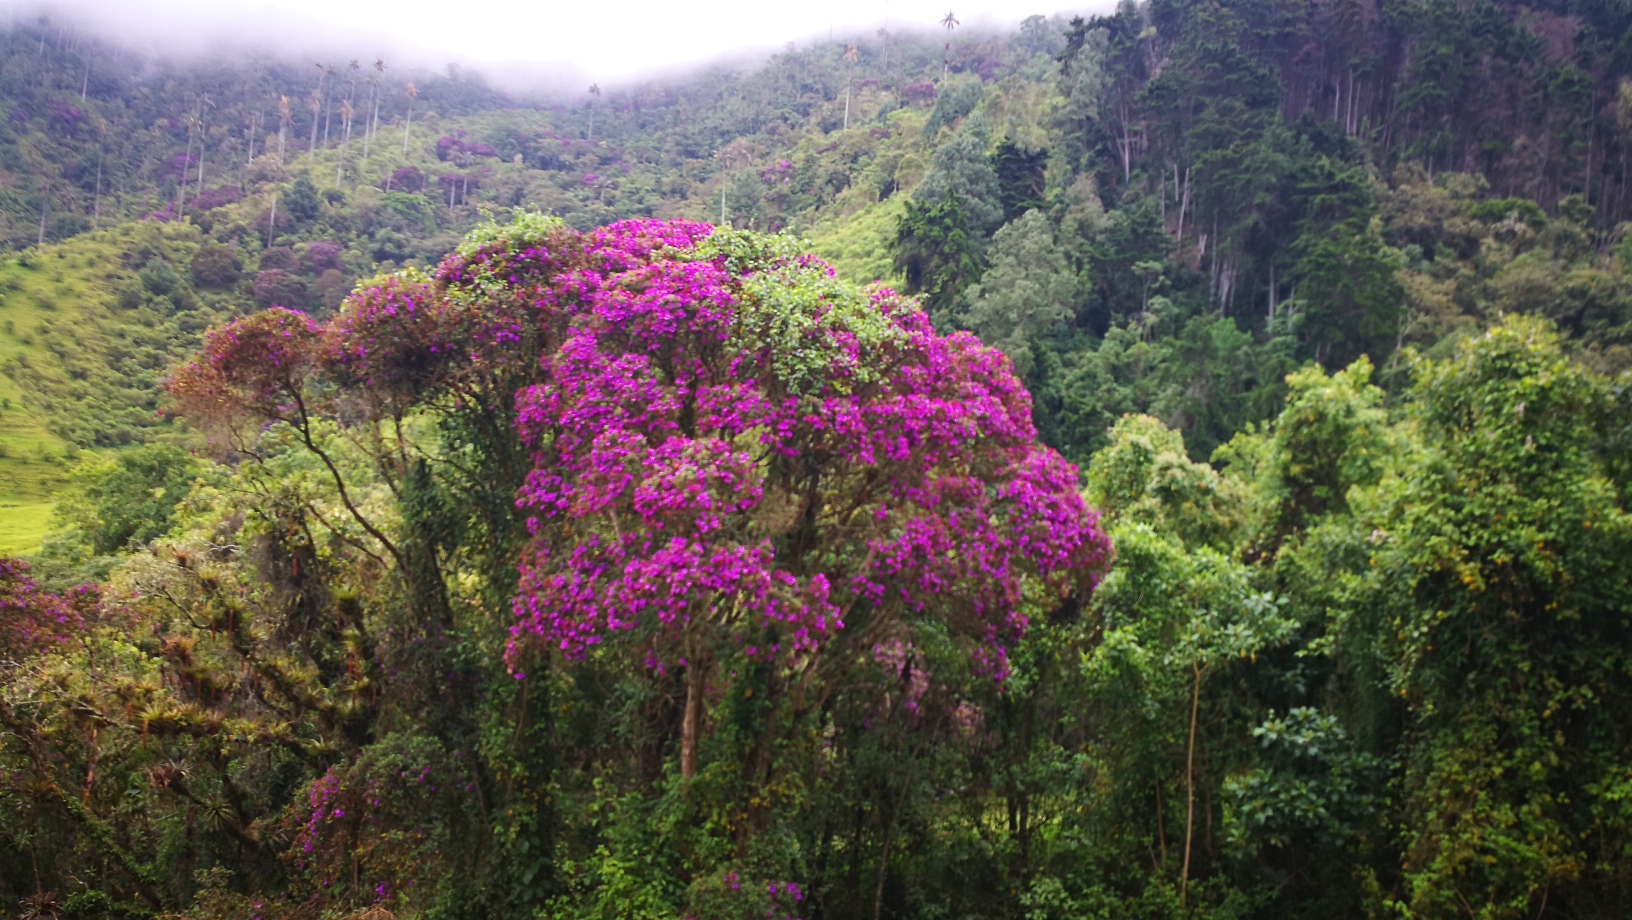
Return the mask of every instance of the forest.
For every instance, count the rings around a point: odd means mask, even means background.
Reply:
[[[1632,9],[1602,0],[1126,0],[1111,13],[1034,15],[1009,32],[931,22],[798,44],[762,59],[572,92],[502,89],[472,70],[282,56],[156,57],[45,17],[0,32],[0,410],[0,915],[27,920],[1032,920],[1620,918],[1632,892],[1632,499]]]

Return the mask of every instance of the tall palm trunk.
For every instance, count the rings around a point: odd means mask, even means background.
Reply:
[[[338,158],[336,182],[337,187],[341,182],[344,167],[349,149],[349,141],[351,134],[351,128],[355,113],[349,98],[342,104],[341,111],[343,126],[343,138],[341,152]]]
[[[205,144],[206,140],[205,127],[204,123],[200,120],[199,128],[200,140],[200,155],[197,180],[195,191],[195,202],[203,191],[205,163]]]
[[[280,166],[284,164],[285,142],[286,130],[292,122],[292,109],[287,96],[279,96],[279,112],[278,161]]]
[[[405,127],[402,154],[407,157],[410,142],[411,126],[412,103],[419,93],[414,83],[408,82],[406,89],[406,94],[408,98],[407,109],[405,119]]]
[[[312,115],[312,122],[308,148],[309,153],[316,150],[318,124],[321,105],[319,96],[315,91],[308,101],[308,108]]]
[[[181,166],[181,173],[175,205],[176,219],[180,220],[184,206],[185,185],[187,184],[188,172],[186,160],[190,159],[192,139],[192,126],[189,124],[189,132]]]
[[[371,86],[371,105],[373,114],[365,125],[363,159],[367,159],[369,155],[373,133],[377,119],[378,84]]]

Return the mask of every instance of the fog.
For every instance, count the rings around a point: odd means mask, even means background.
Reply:
[[[948,10],[947,0],[836,0],[810,5],[761,0],[702,0],[683,6],[649,0],[613,2],[492,0],[484,3],[434,3],[397,0],[276,0],[235,4],[204,0],[65,0],[53,3],[0,0],[0,23],[28,23],[48,15],[55,26],[86,30],[118,45],[162,57],[254,53],[339,59],[383,57],[395,67],[443,68],[449,63],[475,67],[495,83],[517,90],[581,91],[590,81],[612,84],[719,59],[755,59],[793,42],[831,38],[835,43],[874,35],[887,24],[892,31],[935,29]],[[958,0],[952,7],[965,30],[1013,26],[1030,13],[1054,13],[1050,8],[1031,9],[998,0]]]

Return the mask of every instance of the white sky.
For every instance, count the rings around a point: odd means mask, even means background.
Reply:
[[[59,0],[44,7],[35,0],[0,0],[0,15],[22,18],[53,10],[57,20],[87,24],[119,42],[150,51],[275,47],[293,53],[324,51],[367,59],[382,55],[434,67],[454,60],[476,66],[508,83],[561,80],[567,86],[592,79],[612,84],[638,75],[732,55],[778,49],[788,42],[827,37],[830,29],[835,40],[873,34],[888,19],[892,29],[933,28],[951,7],[964,25],[1012,26],[1029,14],[1056,12],[1045,0],[962,0],[820,0],[810,4],[783,0],[694,0],[680,5],[669,0],[435,0]],[[1113,0],[1088,0],[1092,8],[1111,8]]]

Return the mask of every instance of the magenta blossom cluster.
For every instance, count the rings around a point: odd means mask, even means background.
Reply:
[[[806,897],[801,886],[795,882],[779,881],[755,882],[734,871],[726,871],[701,886],[705,899],[709,902],[709,909],[703,911],[710,916],[720,916],[723,909],[734,916],[745,915],[753,900],[758,900],[765,909],[765,920],[798,920],[799,903]],[[696,914],[683,914],[686,920],[697,920]],[[755,897],[760,888],[766,893],[763,899]]]
[[[302,312],[274,306],[210,334],[200,355],[180,368],[167,383],[167,391],[194,418],[205,419],[246,410],[263,419],[279,418],[301,407],[292,404],[312,363],[313,351],[322,334],[320,326]]]
[[[1036,577],[1059,593],[1090,588],[1108,561],[1109,545],[1077,491],[1075,469],[1035,441],[1028,398],[1004,356],[967,335],[940,336],[917,307],[886,290],[847,293],[822,265],[807,258],[735,258],[728,243],[709,249],[696,226],[632,221],[584,237],[582,254],[554,253],[565,269],[535,288],[539,305],[571,313],[558,344],[539,358],[543,380],[517,396],[518,426],[536,461],[519,498],[535,540],[523,566],[515,638],[539,637],[573,657],[621,631],[641,631],[660,664],[732,636],[750,655],[808,657],[841,632],[854,611],[878,619],[936,614],[975,642],[975,656],[994,674],[1006,671],[1006,648],[1026,630],[1022,583]],[[776,339],[777,330],[802,330],[792,338]]]
[[[13,558],[0,558],[0,660],[19,658],[30,652],[66,645],[80,637],[94,615],[100,599],[98,589],[93,586],[79,586],[61,595],[44,591],[31,576],[29,563]]]
[[[425,856],[441,845],[437,829],[469,806],[474,789],[473,779],[459,771],[458,752],[449,752],[428,740],[394,733],[357,758],[333,766],[307,787],[308,810],[295,835],[291,852],[300,867],[313,872],[324,888],[347,880],[358,885],[355,894],[372,888],[376,902],[386,901],[413,887],[426,868]]]

